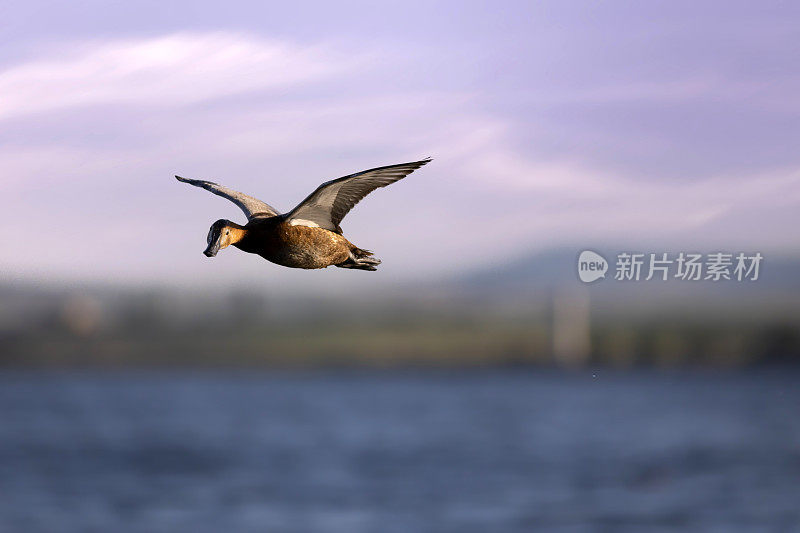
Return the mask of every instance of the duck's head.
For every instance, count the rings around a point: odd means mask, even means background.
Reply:
[[[220,219],[211,225],[207,238],[208,247],[202,252],[208,257],[214,257],[219,251],[240,240],[243,232],[243,228],[237,224],[225,219]]]

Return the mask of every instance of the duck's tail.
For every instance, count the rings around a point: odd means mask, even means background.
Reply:
[[[342,268],[358,269],[372,271],[377,270],[376,266],[380,264],[381,260],[373,257],[373,252],[355,247],[354,245],[351,249],[349,258],[345,261],[334,266]]]

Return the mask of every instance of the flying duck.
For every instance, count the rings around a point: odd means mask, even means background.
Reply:
[[[236,204],[247,216],[248,222],[243,226],[226,219],[220,219],[212,224],[207,237],[208,246],[203,253],[208,257],[214,257],[220,250],[232,245],[246,252],[256,254],[273,263],[292,268],[319,269],[333,265],[338,267],[374,271],[381,261],[373,256],[373,252],[356,247],[346,239],[339,224],[345,216],[358,202],[375,189],[398,181],[432,160],[428,158],[420,161],[374,168],[325,182],[288,213],[282,215],[274,208],[260,200],[209,181],[176,177],[179,181],[203,188]]]

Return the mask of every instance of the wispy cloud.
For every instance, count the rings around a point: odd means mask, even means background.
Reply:
[[[333,57],[329,51],[319,47],[301,47],[234,33],[179,33],[156,38],[119,41],[72,44],[54,53],[55,57],[22,64],[0,72],[0,119],[26,114],[43,112],[72,107],[108,104],[130,104],[168,106],[196,103],[204,100],[256,90],[278,89],[325,76],[355,63],[355,58]]]

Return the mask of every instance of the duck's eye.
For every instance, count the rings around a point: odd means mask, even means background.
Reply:
[[[230,234],[229,233],[229,230],[226,230],[226,235]]]

